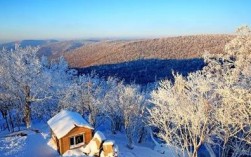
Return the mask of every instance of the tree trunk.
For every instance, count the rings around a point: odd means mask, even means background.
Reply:
[[[115,120],[115,130],[117,131],[121,131],[122,129],[123,121],[121,117],[116,117]]]
[[[30,128],[31,126],[31,113],[30,102],[25,102],[25,107],[24,111],[25,109],[24,114],[24,118],[26,125],[27,128]]]
[[[111,130],[113,134],[116,134],[117,131],[121,131],[122,124],[121,126],[122,120],[118,117],[114,116],[111,120]]]
[[[9,118],[10,126],[11,132],[14,132],[14,126],[12,118],[10,112],[7,111]]]
[[[7,111],[3,110],[1,110],[2,115],[6,122],[6,125],[9,132],[11,132],[9,124],[7,115]]]
[[[9,125],[7,117],[5,119],[7,126],[8,131],[11,132],[10,125]]]
[[[198,151],[200,147],[200,145],[196,146],[193,152],[192,157],[198,157]]]
[[[145,127],[142,127],[139,132],[139,134],[138,143],[142,143],[145,136]]]
[[[131,131],[130,128],[126,128],[126,134],[128,142],[127,146],[129,149],[133,149],[133,136]]]
[[[31,107],[30,94],[30,90],[29,86],[25,86],[25,99],[24,114],[24,120],[26,124],[26,127],[29,128],[31,127],[31,109],[30,105]]]
[[[156,146],[157,146],[161,145],[154,139],[152,130],[149,126],[147,129],[149,133],[152,140]]]
[[[111,128],[112,134],[116,134],[116,125],[114,121],[112,119],[111,124]]]
[[[96,118],[93,113],[90,112],[89,115],[89,122],[95,129],[96,122]]]
[[[207,143],[205,143],[205,146],[208,151],[210,155],[210,157],[216,157],[216,156],[213,150],[209,144]]]
[[[194,150],[192,157],[197,157],[198,155],[198,154],[197,150]]]
[[[22,123],[22,117],[21,119],[22,116],[20,112],[18,112],[16,116],[17,119],[15,120],[17,120],[16,123],[17,121],[18,131],[20,131],[20,127]],[[21,111],[22,110],[21,105],[20,103],[18,109]]]
[[[227,157],[229,149],[228,147],[228,143],[227,145],[228,142],[224,142],[223,146],[222,147],[221,153],[221,157]],[[224,140],[227,141],[229,140]]]
[[[119,121],[116,121],[115,128],[116,131],[121,131],[121,126]]]

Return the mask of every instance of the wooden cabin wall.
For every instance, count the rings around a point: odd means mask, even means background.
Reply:
[[[70,149],[70,137],[81,134],[84,134],[85,135],[84,140],[85,140],[85,144],[87,144],[91,141],[92,137],[92,130],[88,128],[82,127],[77,127],[77,126],[71,130],[68,134],[61,138],[59,142],[60,148],[60,154],[62,154],[66,152],[66,151]]]

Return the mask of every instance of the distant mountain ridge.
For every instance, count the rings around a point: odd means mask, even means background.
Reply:
[[[58,42],[57,40],[22,40],[20,41],[16,41],[5,43],[0,44],[0,46],[1,50],[4,46],[5,49],[13,49],[15,48],[15,44],[19,44],[20,47],[35,46],[39,46],[46,45],[46,44]]]
[[[50,58],[56,58],[62,56],[63,54],[68,52],[72,50],[83,46],[87,44],[92,43],[99,42],[99,40],[89,39],[91,40],[68,40],[64,41],[52,40],[26,40],[16,41],[5,43],[0,44],[0,49],[4,48],[10,50],[10,49],[14,49],[16,44],[17,44],[21,47],[25,47],[30,46],[34,47],[39,46],[40,48],[38,52],[38,56],[46,56]]]
[[[39,56],[43,56],[42,55],[46,56],[50,58],[57,58],[66,54],[72,50],[76,49],[83,46],[93,43],[99,42],[99,40],[68,40],[66,41],[61,41],[53,43],[50,43],[46,45],[41,46],[41,47],[38,52]]]
[[[234,35],[195,35],[193,36],[185,36],[162,38],[141,40],[121,41],[106,41],[89,44],[72,50],[68,53],[64,53],[64,56],[68,61],[71,67],[85,67],[101,65],[108,64],[113,64],[130,61],[142,59],[182,59],[199,58],[203,55],[205,51],[212,53],[224,53],[224,47],[226,43],[233,39]]]
[[[39,46],[41,47],[37,54],[40,56],[46,56],[53,59],[64,56],[69,63],[70,67],[78,69],[79,74],[89,74],[95,71],[95,73],[102,77],[106,78],[113,76],[125,81],[125,83],[135,83],[144,85],[148,83],[152,83],[166,78],[171,79],[173,78],[172,71],[177,72],[185,76],[190,72],[202,69],[204,65],[204,61],[201,58],[204,52],[207,51],[211,53],[224,53],[224,45],[235,37],[231,35],[198,35],[194,36],[185,36],[164,38],[140,40],[106,40],[102,41],[98,40],[81,40],[59,41],[54,40],[48,41],[24,41],[20,42],[20,46],[24,47],[29,45],[34,46]],[[15,42],[10,43],[10,45],[14,46]]]
[[[40,49],[38,53],[39,56],[46,56],[50,58],[57,58],[61,56],[65,57],[71,67],[81,68],[86,67],[119,63],[137,60],[142,59],[181,59],[200,58],[206,50],[211,53],[224,53],[223,49],[226,43],[233,39],[234,35],[195,35],[191,36],[184,36],[161,38],[152,39],[136,40],[135,39],[131,40],[118,40],[120,39],[112,40],[70,40],[66,41],[50,40],[25,40],[14,42],[0,44],[0,50],[3,46],[7,49],[15,48],[15,44],[18,43],[21,47],[32,46],[40,46]]]

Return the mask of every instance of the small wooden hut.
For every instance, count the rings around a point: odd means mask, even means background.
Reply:
[[[58,151],[61,155],[65,153],[68,150],[78,148],[87,144],[91,141],[94,128],[79,114],[78,113],[65,110],[63,110],[53,117],[47,122],[51,129],[51,137],[54,142],[57,146]]]

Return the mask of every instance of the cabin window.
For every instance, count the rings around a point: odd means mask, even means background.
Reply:
[[[75,135],[77,136],[70,137],[70,148],[72,148],[77,147],[84,143],[84,134],[79,134],[81,135]]]
[[[70,140],[70,144],[71,146],[75,145],[74,142],[74,137],[71,137]]]
[[[76,141],[76,144],[83,143],[83,135],[80,135],[75,137]]]

